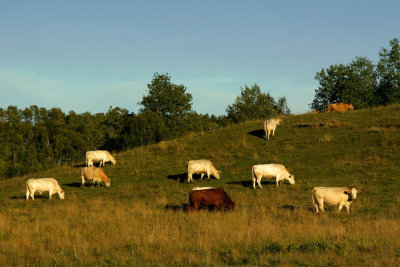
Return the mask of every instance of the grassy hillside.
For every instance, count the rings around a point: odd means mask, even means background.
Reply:
[[[0,265],[106,265],[252,265],[340,265],[350,264],[375,266],[400,264],[400,176],[400,105],[389,107],[339,113],[306,114],[287,117],[277,129],[275,137],[265,141],[261,121],[249,122],[202,135],[190,135],[183,138],[124,152],[117,155],[117,165],[104,167],[111,179],[111,188],[80,188],[80,166],[63,167],[36,174],[0,181]],[[325,214],[317,214],[312,210],[311,191],[314,186],[354,186],[363,190],[350,208],[351,214],[337,214],[336,207],[327,208]],[[206,186],[223,187],[237,204],[235,211],[224,213],[203,211],[192,213],[185,212],[189,192],[193,186]],[[295,176],[296,184],[291,186],[286,182],[277,188],[272,180],[263,180],[263,190],[251,188],[251,166],[259,163],[282,163]],[[55,177],[66,192],[66,199],[62,202],[56,195],[51,202],[45,196],[33,201],[25,201],[25,180],[35,177]],[[221,179],[197,180],[192,184],[186,184],[186,164],[189,159],[209,158],[218,169],[222,170]]]

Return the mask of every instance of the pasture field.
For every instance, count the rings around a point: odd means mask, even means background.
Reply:
[[[168,266],[222,266],[226,265],[273,266],[281,265],[316,266],[400,266],[400,104],[387,107],[339,113],[305,114],[286,117],[268,142],[264,139],[263,121],[253,121],[198,135],[192,134],[185,137],[116,154],[117,166],[107,165],[104,169],[111,179],[111,187],[80,188],[80,166],[65,166],[39,173],[0,181],[0,266]],[[350,208],[350,214],[337,212],[336,207],[327,208],[324,214],[316,214],[312,207],[311,191],[314,186],[354,186],[362,190]],[[186,212],[189,191],[195,186],[223,187],[236,203],[234,212]],[[251,188],[251,166],[262,163],[282,163],[295,176],[296,184],[291,186],[286,182],[277,188],[274,179],[262,179],[264,190]],[[25,201],[25,180],[37,177],[54,177],[65,191],[64,202],[56,196],[50,202],[45,195],[34,200]],[[208,158],[222,171],[220,180],[201,180],[196,176],[193,184],[186,184],[187,160]]]

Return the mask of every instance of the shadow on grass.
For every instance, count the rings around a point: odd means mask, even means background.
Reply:
[[[49,194],[43,193],[45,194],[39,195],[41,194],[35,194],[35,200],[38,199],[49,199]],[[26,200],[26,196],[25,195],[23,196],[13,196],[9,199],[17,200],[19,199],[22,200]],[[28,200],[32,200],[30,196]],[[56,195],[58,199],[58,195],[56,193]],[[54,195],[51,197],[54,198]]]
[[[293,211],[297,208],[295,206],[291,205],[282,205],[284,206],[280,206],[279,208],[285,210]]]
[[[84,163],[80,163],[82,164],[76,164],[72,165],[72,167],[77,168],[81,168],[86,166],[86,164]]]
[[[184,183],[185,181],[186,178],[187,180],[187,173],[181,173],[183,174],[168,175],[167,178],[169,179],[176,180],[181,183]]]
[[[241,181],[229,182],[226,184],[233,184],[240,185],[244,187],[251,187],[252,189],[253,183],[251,180],[244,180],[246,181]],[[276,186],[276,182],[270,181],[266,180],[268,181],[263,181],[262,180],[261,185],[270,185],[272,184]],[[257,183],[256,182],[256,186],[257,190],[259,188]]]
[[[77,182],[73,182],[75,183],[71,183],[63,184],[63,186],[65,186],[79,188],[81,187],[81,183]],[[91,182],[87,183],[87,181],[84,185],[84,187],[92,187],[92,183]],[[105,187],[104,185],[100,183],[100,187]],[[99,187],[99,186],[96,182],[96,186],[95,184],[94,187]]]
[[[250,132],[247,133],[250,135],[255,136],[262,139],[265,139],[265,131],[262,129],[257,129],[259,130],[254,130]]]
[[[173,205],[167,204],[165,207],[166,210],[170,210],[175,212],[180,211],[187,212],[188,210],[188,206],[187,204],[177,205]]]

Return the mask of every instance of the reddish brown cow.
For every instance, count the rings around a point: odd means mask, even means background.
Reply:
[[[354,110],[353,106],[352,104],[342,103],[336,103],[334,104],[329,104],[327,110],[327,112],[339,111]]]
[[[231,200],[228,194],[221,188],[215,188],[217,189],[196,190],[192,190],[189,195],[189,210],[194,211],[192,210],[197,210],[200,206],[204,208],[215,208],[222,211],[229,210],[233,210],[235,206],[235,202]]]

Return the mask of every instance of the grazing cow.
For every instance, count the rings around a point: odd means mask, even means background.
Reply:
[[[51,200],[52,195],[58,193],[60,199],[64,199],[65,195],[65,193],[61,188],[56,180],[52,178],[40,178],[38,179],[29,179],[26,183],[26,200],[28,200],[30,195],[33,201],[35,198],[34,199],[35,192],[37,192],[41,194],[45,192],[49,192],[49,199]]]
[[[106,187],[110,187],[110,180],[103,170],[102,168],[92,167],[85,167],[81,168],[81,186],[84,187],[85,180],[92,180],[92,188],[97,181],[99,187],[102,181],[104,182]]]
[[[272,136],[274,136],[275,128],[276,130],[277,125],[279,125],[281,121],[281,119],[277,118],[273,119],[270,119],[265,121],[264,124],[264,128],[266,139],[269,140],[269,137],[272,131]]]
[[[220,171],[219,171],[215,168],[210,160],[201,159],[199,160],[192,160],[188,162],[188,183],[193,182],[192,174],[201,174],[201,181],[205,175],[203,174],[207,174],[208,179],[210,180],[210,175],[213,175],[216,179],[220,179]]]
[[[254,165],[252,168],[252,176],[253,186],[254,190],[256,188],[255,184],[256,180],[260,188],[263,189],[262,185],[261,184],[261,177],[270,178],[276,177],[276,185],[279,186],[279,181],[288,180],[291,185],[295,184],[295,182],[294,175],[292,175],[286,170],[285,166],[284,166],[280,164],[257,164],[259,165]]]
[[[87,151],[86,154],[86,165],[90,167],[93,167],[93,163],[96,162],[100,162],[100,165],[98,166],[104,166],[106,162],[110,162],[114,165],[116,164],[116,160],[115,159],[108,151],[104,150],[98,150],[94,151]]]
[[[312,191],[312,196],[313,204],[315,208],[317,213],[318,213],[320,209],[324,213],[324,202],[329,205],[338,205],[338,211],[339,213],[344,205],[347,209],[347,213],[349,213],[349,208],[353,200],[358,196],[356,195],[362,191],[355,188],[341,187],[314,187]]]
[[[344,103],[336,103],[334,104],[329,104],[327,108],[327,112],[342,111],[350,110],[354,110],[353,106],[350,102],[350,104]]]
[[[215,208],[222,211],[229,210],[234,210],[235,204],[231,199],[227,193],[221,188],[213,188],[215,189],[197,190],[192,190],[189,195],[189,201],[188,206],[191,211],[197,210],[200,206],[204,208]]]

